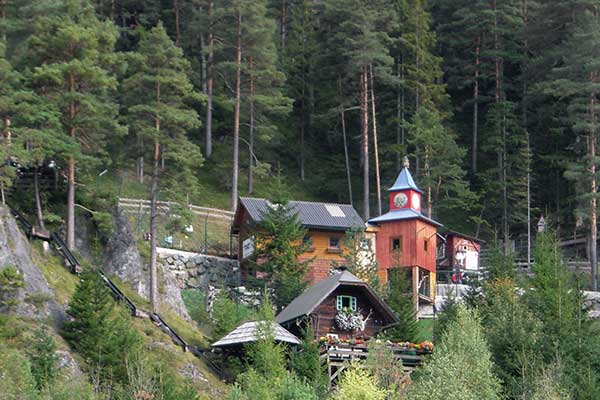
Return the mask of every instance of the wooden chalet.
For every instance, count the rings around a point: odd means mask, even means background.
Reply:
[[[343,339],[355,338],[368,339],[377,334],[383,327],[398,322],[397,317],[387,304],[383,301],[369,285],[346,270],[334,274],[308,288],[277,315],[276,321],[291,332],[300,336],[309,323],[312,328],[316,338],[327,336]],[[353,328],[343,327],[338,318],[339,313],[350,313],[358,315],[363,323]]]
[[[404,268],[411,277],[412,285],[413,301],[418,308],[420,299],[430,303],[434,301],[436,286],[436,261],[437,229],[443,225],[420,212],[422,191],[413,179],[408,167],[408,161],[405,157],[405,164],[392,187],[387,190],[390,194],[389,212],[369,220],[368,224],[376,228],[376,256],[379,266],[378,276],[383,283],[387,282],[389,274],[397,268]]]
[[[481,247],[485,242],[482,240],[469,235],[464,234],[454,231],[448,231],[438,237],[438,270],[443,270],[450,271],[454,270],[479,271],[480,267],[479,259]]]
[[[297,214],[299,221],[308,232],[302,240],[310,244],[309,249],[299,257],[300,261],[309,261],[308,267],[307,280],[313,283],[318,282],[329,277],[332,263],[343,264],[342,249],[345,232],[353,228],[364,228],[365,224],[352,205],[317,202],[297,201],[289,201],[290,208]],[[238,259],[240,263],[243,280],[256,275],[249,260],[251,260],[254,252],[254,240],[252,236],[254,228],[261,220],[272,204],[265,199],[258,198],[240,197],[232,225],[232,234],[238,238]]]

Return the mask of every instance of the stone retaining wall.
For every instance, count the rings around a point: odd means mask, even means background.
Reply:
[[[238,261],[231,259],[163,248],[158,248],[158,260],[164,270],[169,271],[175,279],[177,286],[181,289],[201,289],[208,292],[209,286],[218,287],[236,287],[240,285],[240,270]]]

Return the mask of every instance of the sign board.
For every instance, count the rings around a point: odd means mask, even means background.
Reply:
[[[255,238],[251,237],[244,240],[242,246],[242,259],[245,259],[249,257],[253,254],[255,249],[254,239]]]

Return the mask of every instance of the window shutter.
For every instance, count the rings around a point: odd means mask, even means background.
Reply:
[[[336,298],[337,303],[336,306],[337,310],[341,310],[343,307],[342,296],[337,296],[337,300]]]
[[[351,297],[350,300],[350,305],[352,310],[355,311],[357,310],[357,304],[356,297]]]

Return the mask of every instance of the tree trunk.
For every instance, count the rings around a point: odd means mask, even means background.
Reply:
[[[590,190],[591,195],[590,202],[590,233],[591,239],[590,254],[590,258],[592,281],[592,290],[597,291],[598,284],[597,271],[597,201],[596,160],[596,143],[595,112],[596,94],[594,89],[590,96],[590,123],[589,152],[591,185]],[[597,81],[595,73],[591,73],[591,83],[594,88]]]
[[[378,146],[377,131],[376,114],[375,99],[373,77],[373,71],[372,64],[370,64],[369,67],[370,84],[371,100],[372,122],[373,138],[374,148],[373,146],[375,167],[376,183],[377,200],[378,210],[378,215],[382,215],[382,202],[381,195],[380,172],[379,163]]]
[[[365,66],[361,70],[360,99],[361,121],[362,145],[363,173],[363,216],[366,221],[370,218],[369,189],[369,152],[368,127],[369,123],[368,108],[368,88],[367,67]]]
[[[213,62],[214,40],[212,20],[213,1],[209,1],[208,12],[209,29],[208,32],[208,48],[207,71],[207,88],[206,92],[207,96],[205,130],[205,155],[207,159],[212,156],[212,127],[213,95]]]
[[[281,47],[282,53],[284,53],[286,44],[287,26],[287,12],[288,5],[286,0],[283,0],[282,3],[281,22],[280,20],[281,26]]]
[[[206,55],[205,53],[206,43],[204,39],[204,35],[200,34],[201,50],[200,54],[201,68],[202,93],[207,94],[207,81],[206,83],[207,76],[206,63],[207,65]]]
[[[112,21],[114,21],[116,13],[116,0],[111,0],[111,8],[110,17]]]
[[[340,97],[341,119],[342,131],[344,150],[347,179],[349,197],[349,201],[352,206],[353,204],[353,197],[351,179],[351,175],[349,157],[347,141],[346,127],[345,122],[345,116],[344,105],[342,101],[342,94],[341,77],[338,80],[338,92]]]
[[[140,184],[144,184],[144,161],[145,163],[144,156],[144,144],[143,137],[140,135],[138,138],[138,143],[140,154],[137,161],[137,177]]]
[[[173,0],[173,7],[175,19],[176,40],[175,41],[176,46],[180,45],[181,32],[180,31],[180,13],[179,0]]]
[[[477,173],[477,164],[478,142],[478,113],[479,91],[479,85],[478,78],[479,80],[480,57],[480,48],[481,38],[479,35],[476,40],[476,47],[475,56],[476,54],[475,67],[474,83],[473,94],[473,116],[472,139],[471,169],[472,173],[472,179],[474,179]]]
[[[70,250],[74,250],[75,242],[75,236],[74,232],[75,222],[75,213],[74,209],[75,199],[75,159],[73,155],[70,155],[68,162],[68,184],[67,207],[67,228],[66,241],[67,246]],[[69,130],[69,134],[73,139],[76,133],[74,125],[75,113],[76,115],[75,104],[74,100],[69,102],[69,121],[71,125]],[[72,74],[69,77],[69,91],[72,95],[75,90],[75,80]]]
[[[238,8],[237,13],[237,30],[236,61],[236,95],[234,121],[233,144],[233,157],[232,188],[232,210],[235,211],[237,207],[238,195],[238,181],[239,173],[238,169],[239,159],[239,136],[240,114],[241,92],[241,59],[242,55],[241,32],[241,27],[242,19],[241,12]]]
[[[154,145],[153,166],[152,170],[151,187],[150,221],[150,249],[151,253],[150,258],[150,301],[153,312],[158,312],[159,307],[158,290],[157,255],[157,203],[158,181],[159,170],[160,146],[158,139],[156,139]],[[157,130],[160,130],[160,122],[158,118],[156,120],[156,126]]]
[[[41,202],[39,184],[39,179],[38,175],[39,171],[37,161],[34,168],[34,195],[35,199],[36,213],[38,224],[40,228],[45,229],[42,207]]]
[[[254,144],[254,127],[255,123],[254,112],[254,87],[253,64],[253,60],[250,56],[249,65],[249,154],[248,177],[248,194],[252,194],[253,190],[253,166]]]

